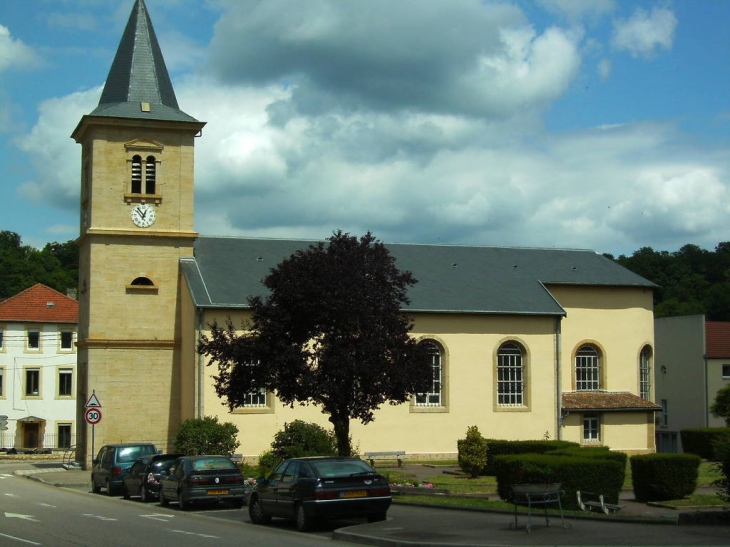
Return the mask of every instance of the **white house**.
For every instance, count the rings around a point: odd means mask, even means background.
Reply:
[[[0,447],[8,449],[14,448],[19,452],[29,450],[63,450],[75,444],[76,426],[76,347],[78,315],[78,301],[41,284],[37,284],[0,303],[0,415],[7,416],[7,429],[0,431]]]

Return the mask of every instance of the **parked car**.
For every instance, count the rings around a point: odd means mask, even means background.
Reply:
[[[134,495],[139,495],[142,502],[147,502],[152,499],[159,499],[160,481],[162,476],[168,472],[170,468],[177,458],[181,457],[184,454],[156,454],[154,455],[148,455],[138,458],[129,469],[123,479],[121,488],[123,497],[127,499]]]
[[[287,460],[280,464],[268,478],[259,480],[250,494],[248,501],[250,521],[255,524],[265,524],[270,522],[272,517],[295,519],[297,530],[308,531],[317,520],[327,518],[367,517],[368,522],[384,521],[392,500],[389,482],[365,462],[357,458],[331,457],[306,457]]]
[[[97,455],[92,461],[91,483],[93,492],[98,493],[105,487],[108,495],[112,495],[120,491],[123,479],[126,472],[139,457],[158,453],[156,446],[150,443],[129,443],[125,444],[111,444],[102,446]]]
[[[168,505],[170,501],[177,501],[181,510],[187,510],[192,502],[207,502],[230,501],[236,507],[241,507],[244,503],[244,479],[242,471],[229,457],[220,455],[182,456],[173,463],[168,472],[161,480],[159,498],[161,505]]]

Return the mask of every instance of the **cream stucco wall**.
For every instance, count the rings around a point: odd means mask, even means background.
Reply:
[[[464,437],[467,427],[475,424],[487,438],[520,439],[562,438],[581,441],[582,425],[578,414],[569,416],[559,431],[556,380],[557,367],[556,348],[559,339],[562,374],[561,386],[564,391],[573,390],[572,360],[577,347],[590,342],[599,346],[605,359],[607,389],[638,393],[638,357],[644,345],[653,348],[652,292],[643,289],[611,288],[591,289],[561,286],[549,288],[568,313],[562,320],[551,317],[488,315],[414,314],[413,337],[436,341],[444,350],[443,366],[444,370],[444,407],[416,407],[412,404],[385,406],[376,412],[374,422],[364,426],[354,421],[350,424],[353,442],[361,453],[372,451],[405,450],[413,457],[447,457],[456,454],[456,440]],[[202,413],[235,423],[239,427],[240,453],[252,458],[268,449],[275,433],[296,418],[330,427],[326,417],[316,407],[286,407],[275,401],[266,409],[237,409],[230,413],[214,392],[212,378],[215,368],[203,366]],[[616,412],[602,418],[601,443],[620,450],[645,452],[654,450],[654,413]],[[498,346],[507,341],[517,342],[525,349],[527,376],[526,403],[524,407],[501,407],[496,404],[496,358]],[[201,315],[204,334],[213,320],[223,322],[230,315],[237,326],[247,314],[238,310],[207,310]],[[199,363],[189,356],[187,366],[197,368]]]

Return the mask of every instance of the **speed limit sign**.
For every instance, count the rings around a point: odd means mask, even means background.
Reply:
[[[100,408],[91,407],[86,409],[85,414],[85,419],[88,424],[94,425],[100,422],[102,418],[102,414]]]

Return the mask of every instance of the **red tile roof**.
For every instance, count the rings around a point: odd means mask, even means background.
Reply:
[[[730,322],[706,321],[705,325],[706,343],[706,354],[708,358],[730,358]]]
[[[44,285],[39,283],[5,300],[0,303],[0,321],[36,322],[43,323],[67,323],[74,324],[78,323],[79,306],[78,301]]]
[[[628,392],[597,392],[586,391],[582,392],[568,392],[562,394],[562,405],[565,410],[586,411],[656,411],[661,410],[661,406],[642,398]]]

